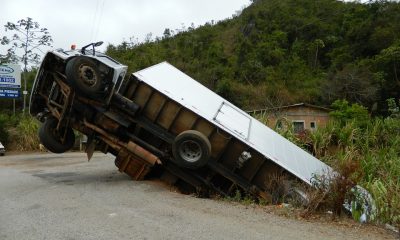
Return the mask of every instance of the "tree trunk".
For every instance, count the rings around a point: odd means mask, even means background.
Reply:
[[[317,44],[316,50],[314,62],[314,69],[318,68],[317,67],[318,53],[318,51],[319,49]]]
[[[397,70],[396,61],[393,62],[394,72],[395,80],[398,86],[399,84],[400,86],[400,83],[398,79]]]
[[[27,27],[26,34],[26,41],[25,45],[24,64],[23,78],[24,84],[23,101],[23,115],[25,115],[26,109],[26,99],[27,93],[26,95],[27,87],[27,81],[26,77],[27,69],[27,59],[28,49],[29,31],[29,27]]]

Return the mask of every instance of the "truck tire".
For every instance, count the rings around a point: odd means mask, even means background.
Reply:
[[[79,56],[72,59],[67,63],[66,68],[66,72],[67,80],[77,92],[81,94],[90,98],[97,99],[104,97],[104,85],[103,81],[104,76],[99,70],[94,60],[83,56]]]
[[[201,133],[197,131],[193,130],[187,130],[178,135],[175,139],[172,146],[172,151],[174,158],[175,162],[178,166],[193,169],[199,168],[207,164],[211,154],[211,145],[209,139]]]
[[[75,136],[73,131],[70,127],[66,129],[66,134],[65,139],[63,142],[57,130],[56,129],[58,121],[56,118],[50,117],[52,118],[47,118],[43,124],[41,126],[39,130],[39,137],[40,141],[44,146],[45,148],[54,153],[63,153],[69,150],[73,147],[75,140]]]

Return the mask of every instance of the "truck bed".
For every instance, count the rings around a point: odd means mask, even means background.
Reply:
[[[161,140],[153,134],[147,134],[146,131],[141,132],[140,128],[136,130],[139,137],[157,147],[163,150],[165,142],[172,142],[174,137],[185,130],[196,130],[208,137],[212,147],[212,158],[204,169],[196,170],[182,169],[183,172],[198,176],[201,180],[209,183],[224,192],[229,192],[234,186],[238,185],[245,189],[255,188],[261,191],[266,190],[268,177],[286,172],[306,183],[311,185],[314,176],[330,172],[331,168],[232,104],[205,87],[167,62],[163,62],[132,74],[129,81],[120,93],[140,106],[140,116],[147,119],[143,122],[150,122],[166,138]],[[253,156],[241,166],[238,160],[245,150]]]

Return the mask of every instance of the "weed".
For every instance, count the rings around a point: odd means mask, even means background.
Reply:
[[[340,173],[340,178],[335,178],[332,182],[330,186],[325,186],[330,191],[324,191],[318,189],[311,193],[309,211],[329,207],[336,213],[340,215],[341,209],[340,201],[344,198],[357,198],[357,196],[346,196],[344,193],[356,184],[364,187],[369,190],[375,200],[376,208],[376,221],[384,223],[400,224],[400,189],[400,147],[400,119],[395,119],[390,117],[385,119],[379,118],[372,119],[367,123],[359,124],[354,119],[343,123],[335,122],[328,124],[327,128],[320,128],[316,132],[312,133],[311,138],[314,154],[319,158],[327,163]],[[353,217],[358,219],[357,212]]]
[[[288,176],[283,173],[276,172],[271,174],[268,174],[265,180],[265,185],[266,191],[270,194],[272,199],[271,200],[273,204],[276,204],[284,202],[285,198],[285,197],[289,191],[289,189]]]
[[[257,198],[253,195],[252,194],[243,192],[241,189],[237,188],[234,192],[232,196],[228,196],[224,199],[228,201],[237,202],[245,205],[249,205],[256,204],[256,203],[260,204],[260,201],[259,203],[260,198]]]
[[[22,118],[21,118],[17,126],[16,127],[18,133],[17,140],[19,144],[18,146],[19,150],[26,151],[37,150],[39,146],[39,141],[37,131],[38,133],[38,124],[37,120],[31,117],[27,116]]]

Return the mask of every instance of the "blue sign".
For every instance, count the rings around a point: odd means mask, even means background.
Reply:
[[[0,65],[0,87],[3,88],[21,88],[21,69],[19,65],[15,64],[3,64],[5,65]]]
[[[19,90],[9,89],[0,89],[0,98],[19,98],[20,96],[20,92]]]

